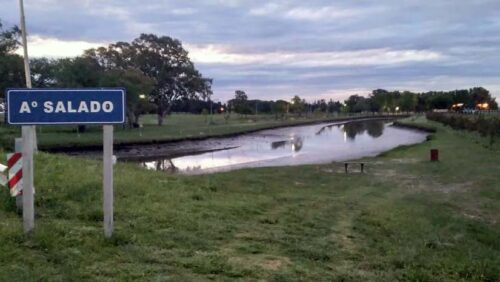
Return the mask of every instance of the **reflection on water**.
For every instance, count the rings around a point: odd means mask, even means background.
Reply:
[[[143,166],[150,169],[191,174],[217,172],[249,167],[276,166],[327,163],[333,161],[340,161],[368,156],[373,156],[401,145],[418,143],[425,140],[426,134],[421,132],[388,126],[391,122],[384,120],[372,120],[344,123],[322,124],[267,130],[234,138],[218,139],[218,146],[235,147],[230,149],[166,159],[144,162]]]
[[[352,140],[358,135],[362,134],[366,131],[368,135],[374,138],[378,138],[383,134],[384,128],[384,121],[371,121],[369,122],[355,122],[349,123],[342,125],[342,127],[348,138]]]
[[[286,147],[287,144],[290,144],[293,151],[297,152],[301,150],[303,145],[303,138],[301,137],[293,137],[289,140],[279,141],[272,142],[271,144],[271,148],[274,149],[278,149]]]
[[[178,172],[178,168],[173,164],[172,159],[162,159],[157,161],[151,162],[145,162],[141,165],[148,169],[159,170],[157,171]]]

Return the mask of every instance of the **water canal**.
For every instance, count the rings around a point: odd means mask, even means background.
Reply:
[[[137,162],[143,167],[149,169],[174,172],[185,174],[197,174],[219,172],[251,167],[281,166],[328,163],[334,161],[342,161],[377,155],[401,145],[407,145],[423,142],[426,138],[427,133],[392,126],[392,120],[366,120],[338,123],[327,123],[311,125],[290,127],[262,131],[229,138],[215,138],[199,141],[187,141],[165,144],[126,148],[121,149],[117,153],[121,160]]]

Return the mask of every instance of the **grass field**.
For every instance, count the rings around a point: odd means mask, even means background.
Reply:
[[[79,280],[102,281],[122,280],[187,281],[221,280],[316,281],[500,281],[500,146],[471,133],[458,131],[419,118],[406,121],[436,128],[437,132],[431,140],[421,144],[399,148],[374,158],[367,159],[367,173],[344,174],[342,164],[250,169],[211,175],[181,176],[141,170],[131,164],[117,164],[115,172],[115,235],[110,241],[103,238],[102,225],[100,162],[40,153],[36,161],[36,230],[32,237],[23,236],[21,220],[14,210],[14,203],[3,188],[0,199],[0,281],[62,281]],[[433,163],[428,162],[429,148],[439,148],[441,161]]]
[[[227,121],[223,115],[216,114],[211,117],[207,115],[179,114],[173,114],[167,117],[166,122],[162,127],[156,126],[156,115],[147,115],[142,117],[144,128],[130,129],[125,129],[119,126],[115,126],[115,144],[124,143],[177,140],[188,138],[203,138],[209,136],[217,136],[244,132],[280,126],[300,124],[349,117],[358,115],[345,115],[335,116],[318,115],[306,117],[291,116],[287,119],[276,119],[274,115],[252,115],[244,116],[233,114]],[[38,126],[37,131],[40,148],[47,149],[58,147],[93,146],[100,146],[102,142],[102,128],[97,126],[88,127],[86,133],[79,133],[76,126]],[[20,130],[19,126],[0,125],[0,147],[12,148],[13,144],[13,138],[20,137]]]

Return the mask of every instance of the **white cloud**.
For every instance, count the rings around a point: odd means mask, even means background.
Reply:
[[[106,44],[81,41],[65,41],[54,38],[50,38],[37,36],[30,36],[28,39],[28,49],[30,57],[49,57],[53,58],[68,57],[73,57],[78,56],[82,54],[84,50],[101,46]],[[17,50],[17,54],[22,54],[22,47]]]
[[[249,14],[257,16],[261,16],[274,14],[278,12],[284,8],[280,5],[275,3],[268,3],[260,7],[254,8],[249,11]]]
[[[217,64],[244,65],[279,65],[295,67],[316,67],[339,66],[356,66],[381,65],[379,66],[398,64],[410,62],[421,62],[441,60],[447,57],[438,52],[427,50],[393,50],[388,48],[353,51],[309,52],[294,52],[284,51],[257,53],[239,53],[231,51],[229,47],[222,45],[195,45],[185,44],[186,49],[190,51],[190,56],[195,63]],[[101,46],[106,45],[106,43],[79,41],[65,41],[60,39],[37,36],[31,36],[28,43],[30,56],[37,57],[72,57],[81,55],[84,50]],[[19,49],[18,53],[23,53]]]
[[[444,59],[444,55],[438,52],[427,50],[394,50],[387,48],[352,51],[312,52],[279,52],[257,53],[253,54],[249,53],[235,53],[225,46],[211,45],[200,46],[194,45],[186,45],[194,62],[200,63],[223,64],[248,64],[271,65],[278,65],[304,67],[339,66],[389,65],[411,62],[417,62],[434,61]]]
[[[225,6],[232,7],[236,7],[240,5],[245,1],[241,0],[217,0],[212,2],[214,2],[214,3]]]
[[[346,17],[353,16],[359,14],[359,11],[354,10],[340,9],[330,6],[325,7],[317,8],[294,8],[289,10],[285,13],[285,17],[298,20],[317,21],[324,21]]]
[[[177,8],[179,9],[175,9],[171,10],[171,13],[175,15],[192,15],[196,13],[196,10],[192,8]]]
[[[333,6],[311,7],[305,7],[301,6],[289,7],[284,5],[273,3],[268,3],[260,7],[254,8],[249,11],[249,15],[260,16],[276,16],[289,19],[307,21],[327,21],[340,18],[351,17],[360,14],[362,10],[354,9],[343,9]]]

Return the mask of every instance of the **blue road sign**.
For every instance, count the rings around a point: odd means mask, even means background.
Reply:
[[[22,125],[80,124],[113,124],[124,123],[125,119],[125,90],[116,88],[105,88],[101,89],[11,89],[7,91],[7,120],[9,124]]]

